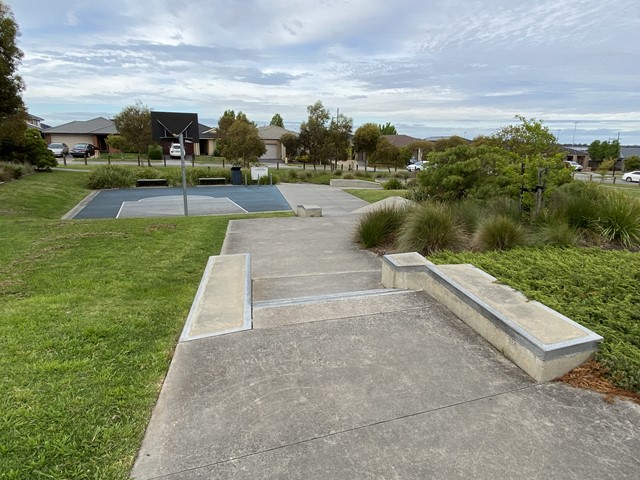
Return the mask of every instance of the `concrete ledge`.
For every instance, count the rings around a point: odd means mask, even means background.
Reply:
[[[529,300],[520,292],[497,282],[495,278],[472,265],[434,265],[416,252],[404,254],[386,255],[383,260],[382,283],[386,288],[400,288],[426,291],[438,300],[538,382],[545,382],[561,376],[589,359],[597,350],[602,337],[559,313],[538,302]]]
[[[322,217],[322,208],[317,205],[297,205],[297,217]]]
[[[198,184],[201,185],[224,185],[227,183],[227,179],[223,177],[199,177],[198,180]]]
[[[330,179],[330,186],[334,187],[345,188],[360,188],[383,189],[382,185],[376,182],[369,181],[356,179]]]
[[[179,341],[186,341],[252,329],[251,310],[251,291],[250,254],[235,254],[233,255],[210,256]]]

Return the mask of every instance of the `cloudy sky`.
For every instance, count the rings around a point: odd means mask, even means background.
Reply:
[[[332,112],[339,111],[353,118],[355,127],[367,122],[393,123],[400,133],[421,137],[456,134],[471,138],[514,122],[515,114],[542,119],[562,143],[586,143],[620,137],[622,144],[640,144],[640,7],[637,0],[108,0],[2,0],[12,8],[21,31],[19,44],[25,54],[20,71],[27,85],[23,98],[31,113],[54,125],[101,116],[109,117],[138,100],[155,110],[197,112],[202,123],[214,126],[225,108],[243,112],[259,124],[267,124],[275,113],[281,113],[287,127],[296,130],[307,115],[306,107],[319,99]]]

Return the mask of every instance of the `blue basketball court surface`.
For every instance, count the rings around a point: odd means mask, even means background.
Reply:
[[[149,187],[143,188],[103,190],[91,195],[65,217],[78,219],[101,218],[138,218],[180,216],[184,216],[184,200],[182,188],[168,187]],[[212,186],[210,187],[191,187],[187,189],[187,198],[188,214],[194,216],[216,215],[259,212],[282,211],[290,211],[291,207],[276,186]]]

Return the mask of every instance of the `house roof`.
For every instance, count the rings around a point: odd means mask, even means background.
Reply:
[[[217,136],[215,132],[215,128],[210,127],[200,123],[198,124],[199,130],[199,135],[200,139],[213,139],[217,138]]]
[[[632,156],[636,156],[640,157],[640,146],[621,146],[620,149],[620,155],[622,159],[627,158]]]
[[[291,133],[297,135],[296,133],[275,125],[267,125],[269,126],[258,127],[258,133],[261,139],[266,140],[280,140],[283,134],[287,133]]]
[[[39,121],[45,120],[43,118],[33,115],[29,113],[27,113],[27,118]]]
[[[406,135],[400,135],[382,135],[382,137],[387,139],[391,144],[397,147],[405,147],[413,142],[421,140],[420,139]]]
[[[117,130],[114,123],[110,120],[103,117],[98,117],[93,119],[85,121],[74,121],[55,127],[48,128],[45,133],[66,134],[101,134],[106,135],[113,134],[117,134]]]

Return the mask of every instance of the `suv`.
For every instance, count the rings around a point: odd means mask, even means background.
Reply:
[[[170,148],[169,150],[169,154],[171,158],[181,158],[181,150],[180,143],[172,143]]]
[[[72,157],[77,158],[90,157],[94,155],[96,151],[96,147],[91,144],[84,143],[75,144],[70,151]]]

